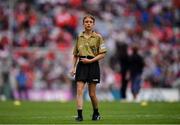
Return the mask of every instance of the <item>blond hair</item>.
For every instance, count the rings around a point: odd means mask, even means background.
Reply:
[[[93,15],[87,14],[89,15],[85,15],[83,19],[83,24],[84,22],[84,21],[86,18],[90,18],[94,21],[92,22],[95,23],[95,17]]]

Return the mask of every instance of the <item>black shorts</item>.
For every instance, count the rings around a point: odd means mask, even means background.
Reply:
[[[89,83],[100,83],[100,69],[98,61],[92,63],[84,64],[80,61],[79,61],[77,65],[76,73],[75,78],[76,81],[82,81],[86,83],[86,82]],[[90,56],[86,57],[85,57],[86,58],[90,59],[94,57],[88,57]],[[80,57],[81,58],[83,58],[85,58],[84,57]]]

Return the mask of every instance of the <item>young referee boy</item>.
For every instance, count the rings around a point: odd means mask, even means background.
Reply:
[[[83,21],[84,31],[80,33],[76,41],[76,44],[74,48],[73,55],[73,65],[71,71],[71,75],[74,76],[75,74],[75,78],[77,85],[77,99],[76,97],[77,105],[77,111],[78,115],[76,118],[77,121],[83,121],[83,113],[82,115],[83,107],[83,93],[86,82],[88,85],[88,89],[93,109],[92,121],[93,120],[100,120],[100,114],[98,110],[98,101],[96,95],[96,87],[97,83],[100,83],[100,70],[98,61],[103,58],[104,58],[107,51],[105,44],[101,35],[93,31],[93,27],[95,24],[95,18],[91,15],[86,15],[83,19]]]

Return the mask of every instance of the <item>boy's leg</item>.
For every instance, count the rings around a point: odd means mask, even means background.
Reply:
[[[81,81],[78,81],[77,84],[77,93],[76,97],[77,109],[78,117],[75,119],[78,121],[82,121],[83,119],[82,111],[83,107],[83,93],[85,85],[85,83]]]
[[[100,115],[98,111],[98,102],[96,94],[96,83],[90,83],[88,86],[89,94],[93,108],[94,111],[93,112],[92,120],[99,120],[100,119]]]

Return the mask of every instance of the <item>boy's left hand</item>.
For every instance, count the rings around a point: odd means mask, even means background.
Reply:
[[[80,61],[84,63],[84,64],[91,63],[91,59],[83,58],[82,57]]]

